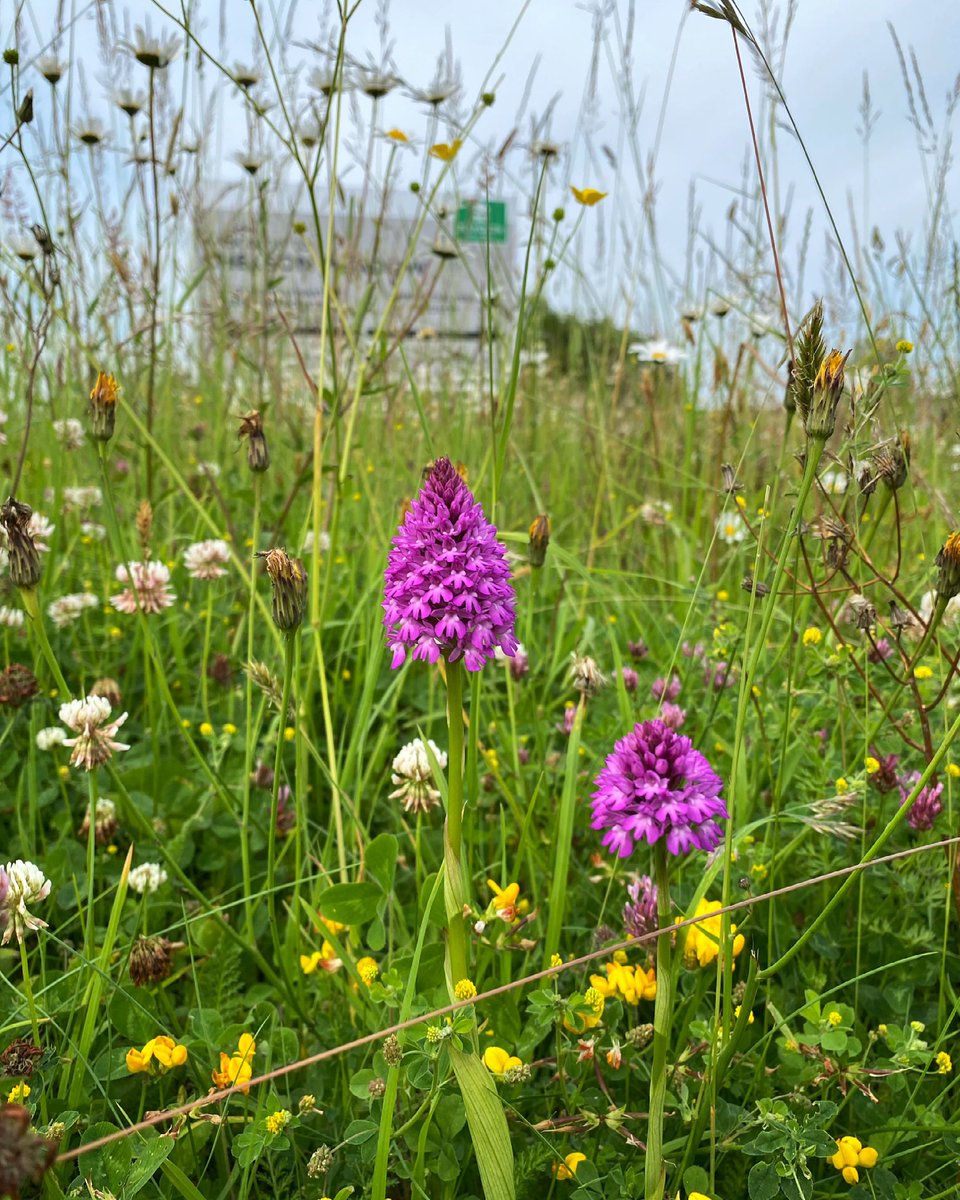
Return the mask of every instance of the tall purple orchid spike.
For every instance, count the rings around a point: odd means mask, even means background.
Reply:
[[[402,665],[410,648],[414,657],[433,663],[443,654],[453,663],[462,657],[467,670],[478,671],[499,649],[512,658],[517,646],[515,635],[515,599],[504,545],[498,541],[496,528],[486,520],[481,507],[447,458],[436,461],[394,538],[385,573],[384,623],[393,653],[392,668]]]
[[[670,854],[683,854],[694,848],[713,850],[723,836],[717,818],[729,816],[719,795],[723,783],[702,754],[696,750],[688,737],[679,734],[658,719],[640,723],[616,744],[597,778],[592,800],[593,829],[606,831],[601,841],[613,853],[625,858],[631,854],[635,843],[646,840],[651,846],[662,837]]]

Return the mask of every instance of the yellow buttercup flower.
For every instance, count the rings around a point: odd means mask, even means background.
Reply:
[[[576,1175],[579,1165],[586,1160],[587,1156],[580,1152],[572,1152],[564,1157],[563,1161],[559,1163],[554,1162],[552,1166],[552,1172],[557,1180],[566,1180],[573,1179]]]
[[[501,1076],[511,1069],[522,1066],[522,1060],[516,1056],[510,1054],[500,1046],[488,1046],[484,1052],[483,1058],[484,1065],[496,1076]]]
[[[571,185],[570,189],[574,197],[579,204],[588,207],[594,206],[609,194],[590,187],[579,189]]]
[[[915,667],[913,673],[916,680],[926,680],[932,678],[933,674],[932,668],[926,665],[919,665]]]
[[[431,146],[429,153],[431,156],[448,163],[454,159],[462,146],[462,139],[456,139],[451,143],[438,143]]]

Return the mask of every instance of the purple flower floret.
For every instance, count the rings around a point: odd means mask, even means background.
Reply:
[[[636,724],[635,729],[618,741],[597,778],[592,800],[594,830],[606,830],[601,842],[611,851],[624,859],[632,853],[635,843],[645,839],[650,845],[664,837],[670,854],[683,854],[694,848],[713,850],[723,836],[716,818],[729,816],[719,795],[723,783],[688,737],[675,732],[658,719]]]
[[[392,668],[402,665],[410,648],[414,657],[435,663],[442,653],[452,662],[462,658],[467,669],[475,672],[493,657],[498,646],[509,658],[515,653],[515,599],[505,547],[497,539],[497,529],[486,520],[481,507],[448,459],[439,458],[418,493],[393,541],[385,574],[384,623],[393,653]]]
[[[943,809],[942,798],[943,786],[941,782],[927,784],[920,792],[907,815],[907,822],[914,831],[923,831],[932,829],[935,821]],[[906,803],[914,787],[920,778],[920,772],[914,771],[898,780],[902,803]]]

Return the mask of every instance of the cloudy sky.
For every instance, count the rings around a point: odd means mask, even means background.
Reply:
[[[460,187],[468,193],[480,169],[482,148],[496,149],[517,130],[502,189],[521,215],[532,189],[533,163],[525,150],[537,132],[563,149],[550,171],[545,205],[570,204],[569,184],[594,186],[611,193],[601,206],[581,213],[581,238],[569,251],[580,272],[578,303],[605,307],[625,301],[650,308],[649,323],[666,324],[658,296],[644,218],[643,191],[653,180],[662,281],[699,299],[707,286],[729,287],[709,246],[725,247],[731,202],[738,201],[739,221],[756,229],[755,175],[743,175],[749,144],[744,103],[729,26],[688,10],[685,0],[581,2],[574,0],[456,0],[394,0],[387,10],[389,55],[397,75],[412,88],[430,84],[448,39],[463,86],[460,113],[467,113],[485,80],[498,79],[496,103],[479,120],[458,165]],[[780,82],[845,240],[856,225],[879,228],[889,253],[900,230],[918,247],[922,244],[935,172],[934,154],[920,152],[889,22],[894,25],[907,58],[914,51],[930,115],[927,148],[943,147],[957,126],[946,101],[960,70],[960,6],[947,0],[797,0],[796,4],[745,5],[743,12],[759,35],[773,27]],[[824,210],[797,141],[783,127],[776,128],[776,169],[769,180],[789,214],[783,256],[795,265],[808,209],[813,222],[803,287],[792,267],[798,307],[837,270],[825,247]],[[322,61],[309,44],[330,42],[329,6],[311,0],[262,2],[259,7],[274,50],[279,46],[298,82],[283,81],[288,95],[305,96],[308,70]],[[194,2],[197,36],[226,64],[259,62],[251,6],[236,0]],[[226,181],[242,177],[230,156],[246,143],[246,125],[237,91],[220,81],[213,165]],[[118,77],[99,57],[93,6],[78,3],[74,53],[82,58],[89,105]],[[348,28],[348,52],[359,62],[383,61],[382,4],[362,0]],[[383,101],[378,122],[384,130],[396,125],[421,142],[430,134],[426,110],[398,88]],[[42,49],[60,5],[53,0],[26,0],[21,39],[36,53]],[[149,23],[154,33],[176,29],[157,4],[140,0],[112,6],[117,25]],[[748,84],[758,120],[769,112],[757,66],[744,51]],[[867,166],[860,130],[865,71],[875,114]],[[360,167],[344,158],[345,185],[360,188]],[[947,178],[947,203],[958,194],[955,166]],[[696,234],[688,237],[691,197],[697,211]],[[458,130],[441,122],[438,138],[453,137]],[[924,101],[914,80],[914,98],[924,121]],[[780,52],[788,12],[792,12],[786,49]],[[367,119],[370,102],[363,96],[357,110]],[[46,97],[37,90],[41,121]]]

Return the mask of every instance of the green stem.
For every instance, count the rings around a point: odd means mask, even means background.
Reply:
[[[448,741],[449,753],[447,815],[444,832],[444,854],[445,872],[444,887],[447,922],[449,985],[452,990],[457,981],[469,977],[467,958],[466,931],[463,912],[466,901],[466,891],[462,867],[463,760],[464,746],[464,732],[462,714],[462,665],[460,661],[452,662],[448,660],[446,674],[448,701]]]
[[[672,922],[669,892],[669,872],[668,853],[665,842],[660,838],[653,847],[658,897],[658,922],[661,933],[657,940],[656,970],[657,980],[654,1021],[653,1057],[651,1072],[646,1156],[645,1161],[645,1200],[661,1200],[664,1192],[665,1170],[663,1159],[663,1121],[667,1076],[666,1066],[674,1002],[673,996],[671,935],[668,931]]]
[[[88,798],[87,875],[87,910],[85,951],[88,961],[92,963],[95,951],[94,886],[96,835],[96,816],[97,794],[96,771],[92,770],[87,772],[88,788]]]
[[[286,639],[284,649],[284,674],[283,678],[281,712],[278,727],[268,833],[267,877],[266,881],[267,903],[271,934],[278,959],[278,967],[282,968],[280,952],[280,943],[275,911],[275,881],[278,798],[282,767],[284,732],[289,703],[299,630],[295,630]]]
[[[24,990],[30,1015],[34,1042],[40,1046],[39,1023],[28,966],[26,944],[24,939],[20,937],[19,942]]]
[[[254,918],[250,845],[250,817],[253,759],[255,751],[255,739],[253,733],[253,682],[248,666],[253,660],[256,598],[257,592],[257,560],[252,558],[249,583],[247,622],[247,671],[245,701],[245,757],[243,791],[243,812],[240,833],[244,899],[245,925],[248,940],[254,937]],[[253,554],[259,550],[262,477],[261,473],[254,473],[253,480],[254,491],[252,525]],[[285,710],[280,717],[281,730],[286,719]]]
[[[20,588],[20,594],[23,605],[31,621],[31,627],[38,641],[42,655],[49,667],[63,700],[69,700],[72,694],[65,680],[47,637],[39,604],[36,588]]]

